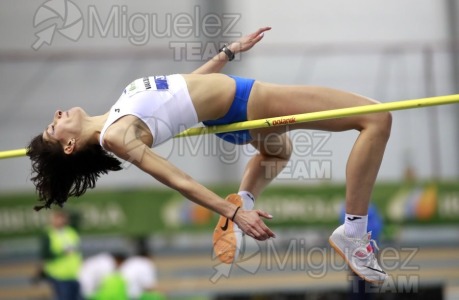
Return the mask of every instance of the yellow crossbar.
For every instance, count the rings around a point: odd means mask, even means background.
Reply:
[[[263,128],[273,126],[282,126],[314,121],[347,117],[364,114],[401,110],[418,108],[458,103],[459,101],[459,94],[449,95],[400,101],[353,107],[316,112],[285,116],[264,119],[254,120],[216,126],[191,128],[180,133],[176,137],[196,136],[196,135],[228,132],[241,130]],[[3,159],[24,156],[27,149],[15,149],[17,150],[0,151],[0,159]]]

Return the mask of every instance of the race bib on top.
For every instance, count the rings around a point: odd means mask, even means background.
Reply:
[[[149,90],[155,90],[160,91],[169,89],[167,80],[167,76],[152,76],[140,78],[134,81],[128,85],[125,89],[123,93],[129,97],[141,92]]]

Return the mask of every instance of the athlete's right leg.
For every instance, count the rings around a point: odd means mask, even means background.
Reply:
[[[380,268],[374,256],[370,243],[371,237],[366,234],[366,221],[371,194],[383,156],[390,133],[391,123],[391,115],[387,113],[374,113],[365,115],[290,125],[289,129],[310,129],[330,131],[339,131],[356,130],[360,133],[350,152],[346,169],[346,212],[350,220],[333,232],[330,238],[330,242],[337,252],[344,257],[354,271],[366,280],[374,282],[383,282],[387,276]],[[377,102],[368,98],[351,93],[323,87],[301,86],[284,86],[260,83],[254,85],[249,103],[248,111],[249,119],[260,119],[335,109],[375,104]],[[263,129],[251,130],[252,135],[280,132],[277,126]],[[248,172],[245,182],[262,182],[266,179],[250,178],[256,176],[264,177],[262,173]],[[256,188],[255,184],[251,185]]]

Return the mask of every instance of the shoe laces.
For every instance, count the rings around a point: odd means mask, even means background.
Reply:
[[[379,251],[380,250],[377,244],[376,240],[372,239],[371,240],[370,238],[369,243],[372,244],[372,247],[377,248],[375,249]]]
[[[366,247],[369,245],[373,248],[373,247],[377,249],[379,252],[379,248],[376,241],[377,240],[371,239],[371,233],[372,233],[371,231],[366,234],[360,239],[356,239],[360,245]]]
[[[360,240],[362,246],[363,246],[367,249],[368,255],[367,259],[368,259],[369,266],[373,267],[374,268],[380,268],[377,260],[375,254],[374,250],[375,248],[378,252],[379,250],[376,240],[372,239],[371,238],[371,233],[370,231],[367,235]],[[370,248],[370,249],[367,248],[371,247]]]
[[[379,251],[379,248],[376,241],[373,239],[371,239],[371,232],[368,233],[360,239],[357,238],[352,240],[356,243],[361,247],[365,249],[366,249],[367,255],[367,259],[370,259],[370,261],[376,261],[376,260],[373,248]]]

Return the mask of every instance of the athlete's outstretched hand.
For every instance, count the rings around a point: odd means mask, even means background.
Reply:
[[[235,217],[234,221],[244,233],[248,235],[257,240],[263,241],[272,237],[275,237],[275,234],[266,226],[261,217],[268,219],[270,219],[273,217],[269,214],[260,210],[244,210],[240,209],[237,213]]]
[[[264,37],[264,32],[271,30],[271,27],[264,27],[260,28],[256,31],[255,32],[240,38],[238,41],[232,43],[229,47],[234,53],[243,52],[249,50],[256,44]]]
[[[263,27],[252,33],[241,38],[237,41],[230,44],[228,48],[235,54],[249,50],[263,38],[265,32],[271,29],[271,27]],[[204,74],[217,73],[221,71],[228,61],[228,56],[221,53],[223,52],[218,52],[215,56],[200,67],[193,71],[192,73],[197,74]]]

